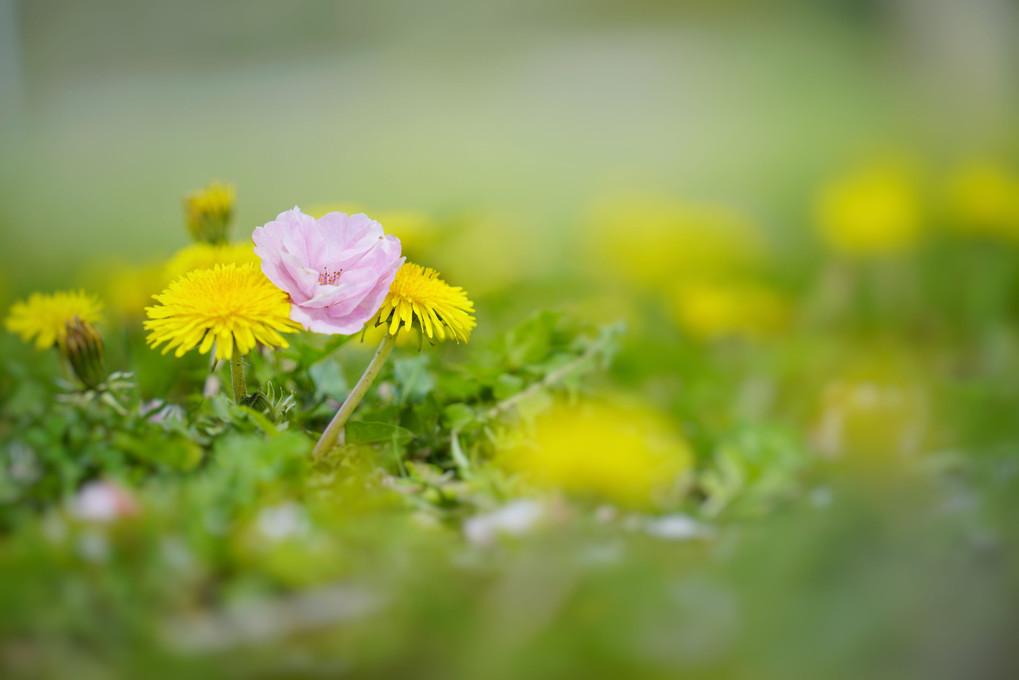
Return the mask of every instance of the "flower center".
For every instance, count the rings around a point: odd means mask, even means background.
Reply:
[[[318,285],[336,285],[340,278],[343,270],[341,269],[331,272],[326,270],[318,276]]]

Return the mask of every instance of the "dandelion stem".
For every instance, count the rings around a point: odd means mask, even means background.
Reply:
[[[346,423],[380,372],[396,341],[396,336],[386,333],[375,354],[357,383],[345,400],[323,433],[313,451],[313,458],[319,460],[338,440]]]
[[[246,386],[243,365],[243,355],[236,350],[232,353],[231,360],[231,372],[234,400],[239,404],[246,396]]]

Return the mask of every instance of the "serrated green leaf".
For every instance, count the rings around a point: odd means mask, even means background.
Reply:
[[[505,345],[506,357],[509,365],[517,367],[540,361],[549,351],[553,329],[561,316],[557,312],[543,311],[529,318],[509,331],[505,337]]]

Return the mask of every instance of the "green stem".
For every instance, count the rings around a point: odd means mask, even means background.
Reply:
[[[378,375],[396,342],[396,336],[386,333],[375,354],[357,383],[338,410],[318,441],[313,451],[313,459],[318,460],[335,445],[342,433],[345,425]]]
[[[234,399],[239,405],[246,396],[246,386],[243,365],[243,356],[236,348],[232,354],[231,359],[231,373]]]

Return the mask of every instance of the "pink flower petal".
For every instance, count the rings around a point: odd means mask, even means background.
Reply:
[[[289,294],[292,301],[291,318],[311,331],[332,334],[350,334],[358,332],[379,309],[402,262],[400,239],[385,234],[382,225],[363,214],[349,215],[335,211],[316,220],[296,208],[282,213],[274,220],[254,230],[255,253],[262,261],[262,271],[277,286]]]

